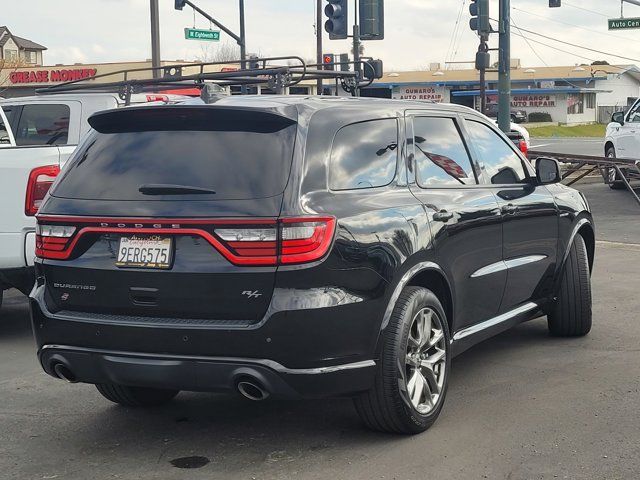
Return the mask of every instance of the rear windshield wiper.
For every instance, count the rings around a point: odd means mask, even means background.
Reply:
[[[216,191],[210,189],[192,186],[168,184],[146,184],[140,186],[138,190],[144,195],[178,195],[201,194],[216,194]]]

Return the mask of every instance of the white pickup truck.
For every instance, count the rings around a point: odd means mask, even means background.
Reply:
[[[35,213],[58,173],[81,139],[90,128],[87,120],[94,112],[118,107],[124,104],[116,93],[79,93],[47,95],[0,100],[0,306],[3,291],[10,288],[16,288],[25,294],[29,293],[34,283],[33,266],[35,243]],[[164,101],[174,101],[174,96],[136,94],[132,100],[136,103]]]
[[[638,159],[640,164],[640,99],[638,99],[625,114],[624,112],[617,112],[613,114],[611,123],[607,124],[605,143],[604,149],[606,157],[615,158]],[[618,173],[613,168],[608,169],[609,181],[609,186],[613,189],[626,188]],[[636,179],[640,179],[640,175],[637,168],[621,168],[622,172],[628,180]]]

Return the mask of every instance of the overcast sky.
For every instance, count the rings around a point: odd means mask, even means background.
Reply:
[[[48,47],[45,53],[45,64],[135,61],[150,58],[149,21],[149,0],[25,0],[8,2],[2,10],[2,21],[14,34],[31,39]],[[386,37],[384,41],[366,42],[366,55],[383,58],[387,71],[425,68],[432,62],[472,60],[479,40],[469,29],[468,0],[386,0]],[[547,0],[512,0],[512,19],[520,27],[576,44],[640,60],[640,30],[608,32],[606,19],[620,16],[620,0],[563,0],[563,8],[549,9]],[[314,16],[315,0],[246,0],[248,51],[269,55],[295,54],[308,58],[315,57]],[[579,49],[520,31],[532,39],[552,46],[546,46],[531,41],[529,46],[521,37],[514,36],[512,57],[522,59],[525,66],[570,65],[604,59],[612,63],[640,63]],[[193,26],[193,13],[189,7],[182,12],[173,10],[173,0],[160,0],[162,58],[166,60],[191,60],[203,56],[203,48],[215,49],[215,44],[184,39],[183,27]],[[235,31],[238,23],[237,0],[194,0],[197,4]],[[325,51],[339,53],[351,50],[346,42],[325,40]],[[625,16],[640,16],[640,8],[629,4],[625,9]],[[208,22],[196,17],[196,27],[209,28]],[[492,17],[497,17],[497,0],[492,0]],[[456,21],[464,3],[456,37]],[[493,37],[491,46],[497,46],[497,36]],[[230,39],[223,34],[223,41]]]

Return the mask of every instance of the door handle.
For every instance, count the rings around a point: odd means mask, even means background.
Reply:
[[[512,204],[508,204],[503,206],[502,206],[501,210],[503,214],[514,214],[518,212],[519,208],[516,206]]]
[[[442,211],[437,212],[433,215],[433,219],[434,221],[445,222],[445,223],[453,218],[454,214],[445,210],[440,210]]]

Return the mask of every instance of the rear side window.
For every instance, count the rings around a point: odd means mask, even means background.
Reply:
[[[2,115],[0,115],[0,146],[4,145],[8,145],[11,143],[10,139],[9,130],[9,126],[5,124],[4,120]]]
[[[396,119],[381,119],[352,124],[341,128],[335,137],[331,154],[329,182],[331,190],[344,190],[361,189],[385,186],[391,183],[396,174],[398,154],[398,124]]]
[[[154,107],[147,110],[137,108],[127,112],[122,110],[104,114],[90,121],[93,127],[101,130],[92,132],[75,153],[62,178],[51,195],[65,198],[119,200],[219,200],[264,198],[280,194],[284,191],[291,169],[297,126],[295,121],[275,115],[209,108],[177,109]],[[157,186],[189,187],[211,191],[195,195],[188,192],[165,192]]]
[[[529,180],[521,159],[509,145],[493,129],[482,123],[474,121],[467,121],[467,128],[469,132],[473,146],[478,155],[481,169],[492,184],[513,184],[522,183]]]
[[[25,105],[22,110],[15,134],[16,144],[21,146],[32,145],[62,145],[67,144],[70,115],[70,108],[66,105],[49,104],[45,105]]]
[[[450,118],[428,117],[416,117],[413,121],[414,133],[413,144],[418,183],[422,187],[456,186],[477,184],[473,171],[470,158],[454,119]]]

